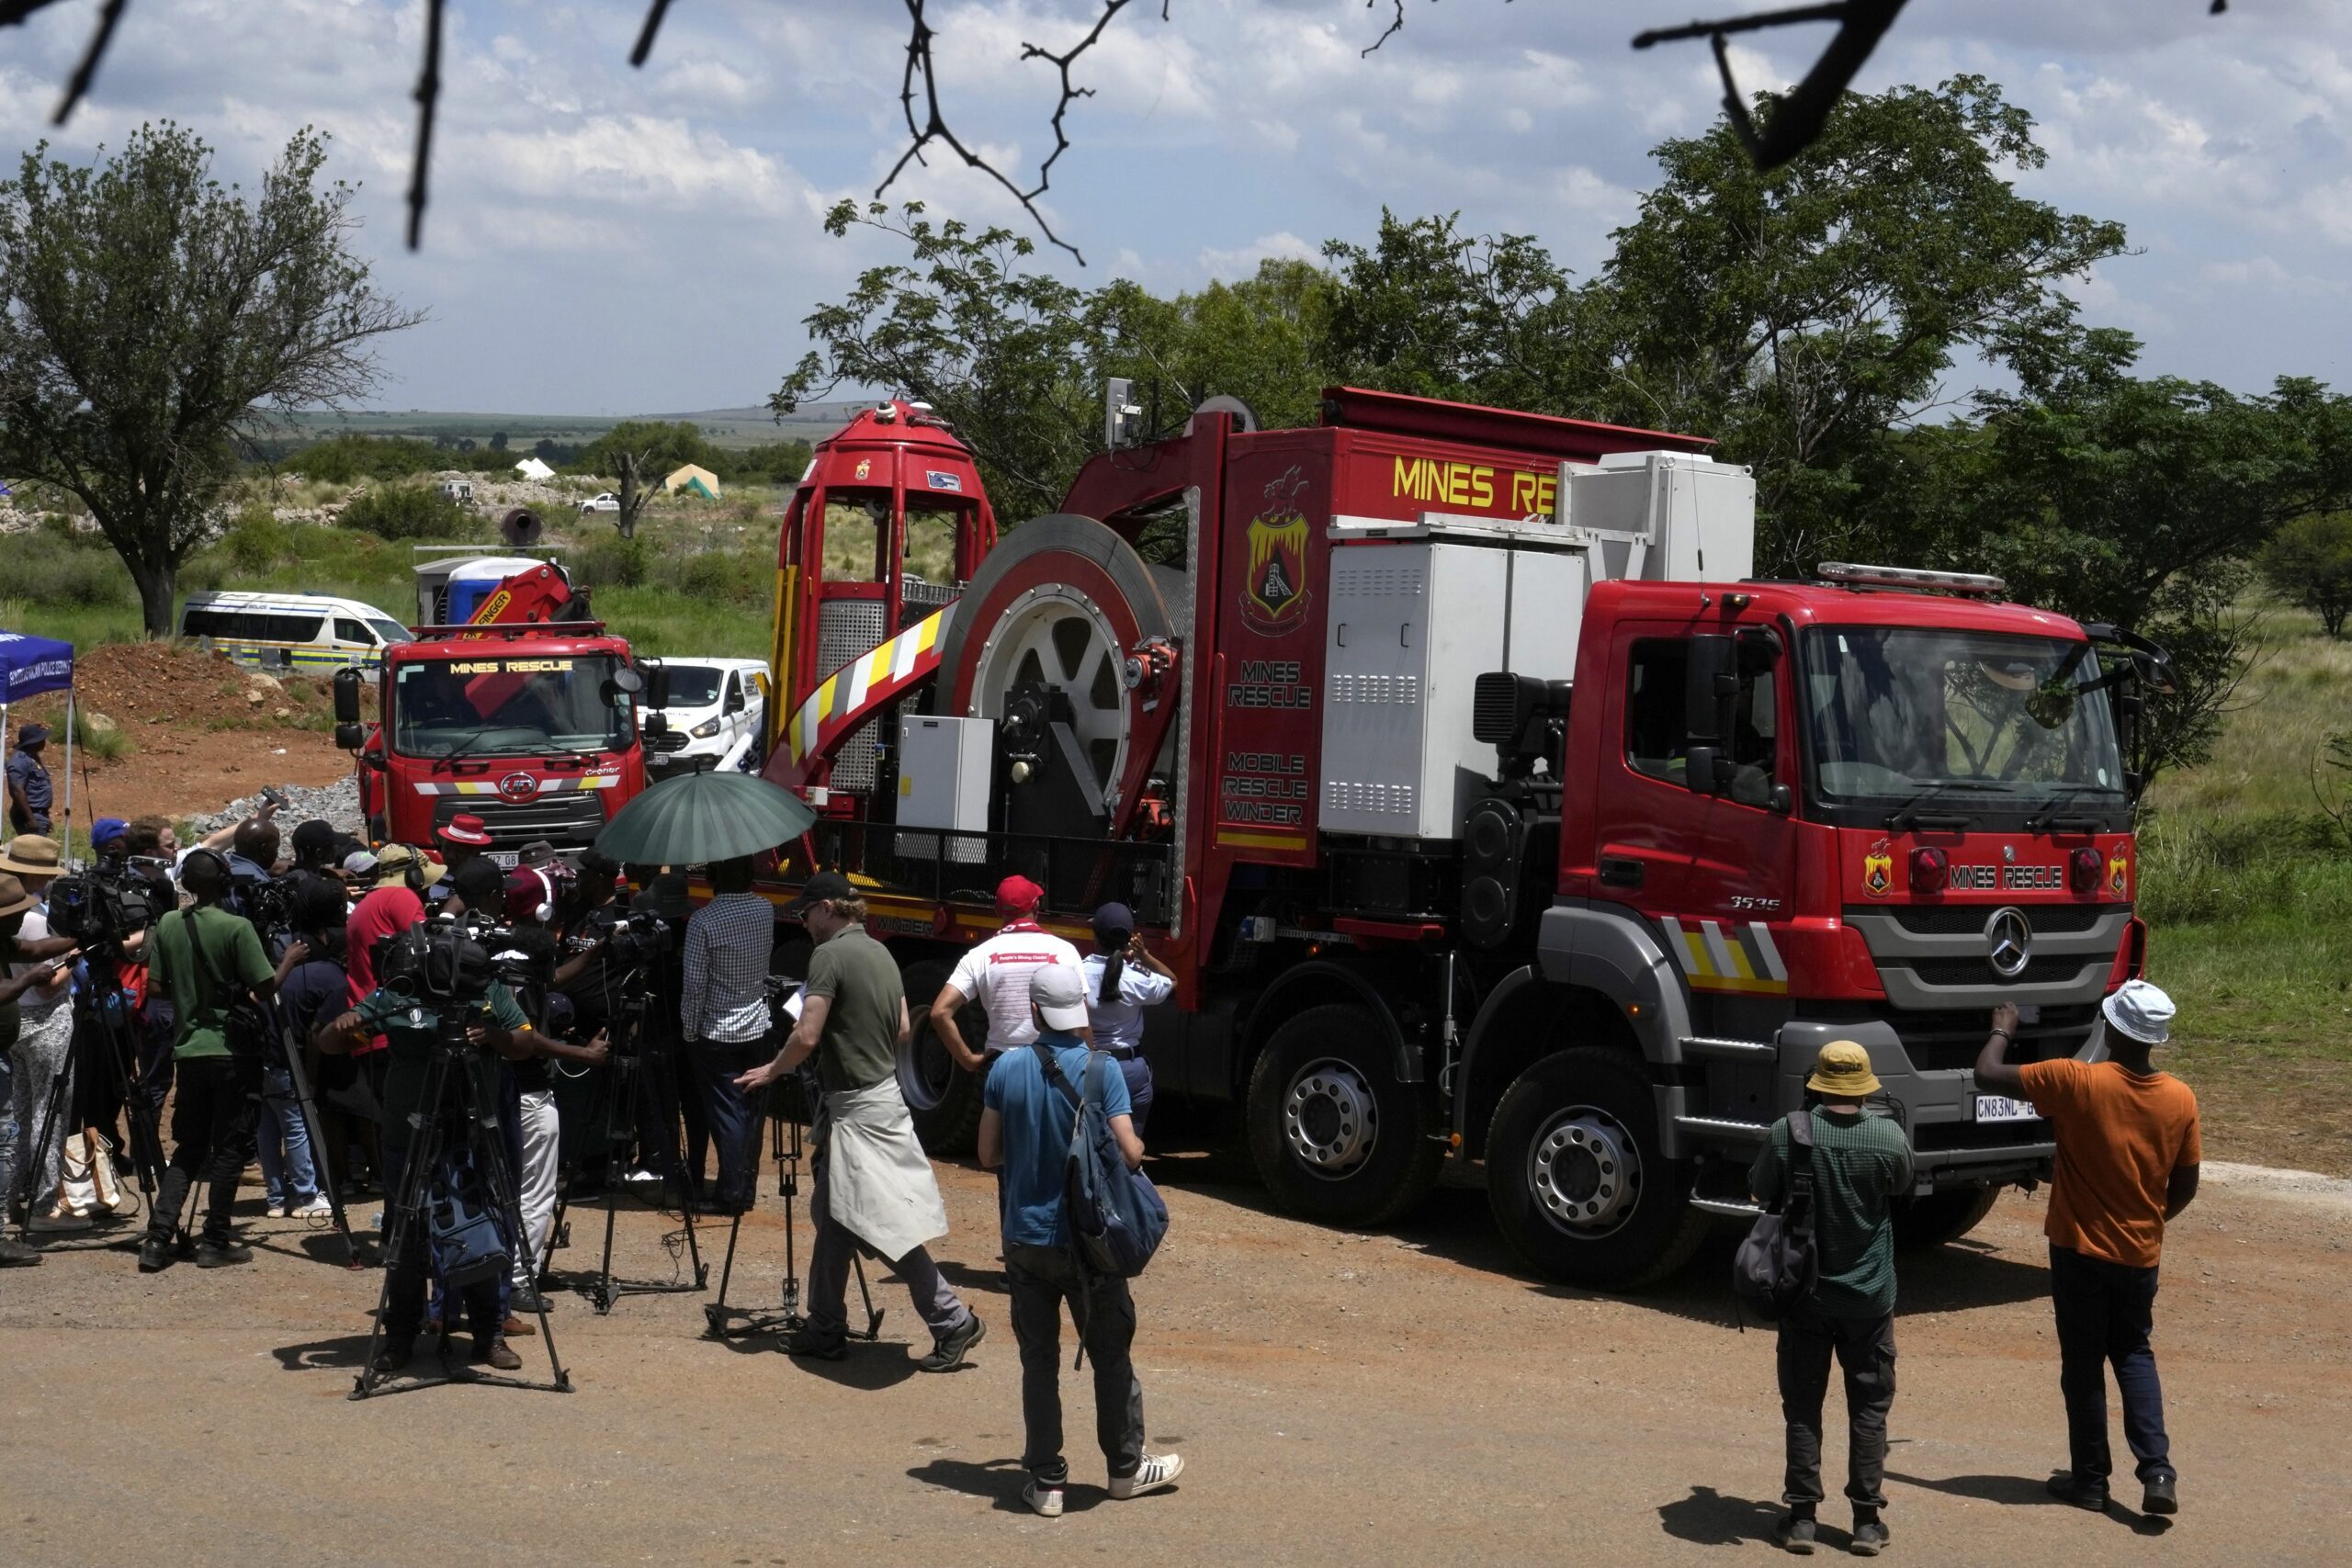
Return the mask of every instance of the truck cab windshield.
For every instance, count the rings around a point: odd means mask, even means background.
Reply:
[[[401,753],[431,758],[566,751],[622,750],[634,740],[634,715],[627,697],[608,707],[600,689],[620,661],[611,654],[559,657],[533,656],[423,660],[399,665],[394,675],[392,742]]]
[[[2062,798],[2092,811],[2119,808],[2126,802],[2124,775],[2107,694],[2078,691],[2098,676],[2096,656],[2078,641],[1952,628],[1828,626],[1804,633],[1802,698],[1816,803],[1834,815],[1842,807],[1861,807],[1873,814],[1923,802],[1934,812],[1973,816],[2029,812]]]

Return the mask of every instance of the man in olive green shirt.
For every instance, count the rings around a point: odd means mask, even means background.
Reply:
[[[209,1184],[207,1216],[196,1247],[196,1264],[206,1269],[247,1263],[253,1255],[232,1234],[232,1210],[242,1171],[254,1152],[266,1015],[256,1010],[276,991],[281,974],[272,969],[253,923],[219,907],[231,881],[227,860],[211,850],[198,849],[185,860],[179,876],[195,903],[159,920],[145,943],[150,993],[166,996],[174,1002],[175,1100],[172,1129],[175,1146],[139,1257],[141,1272],[156,1272],[171,1263],[175,1232],[191,1186],[200,1178]],[[300,962],[306,952],[299,942],[288,948],[286,968]]]
[[[1768,1207],[1781,1203],[1791,1188],[1792,1162],[1809,1161],[1819,1275],[1815,1293],[1781,1314],[1776,1363],[1786,1428],[1784,1500],[1790,1510],[1779,1528],[1782,1544],[1804,1555],[1815,1550],[1816,1507],[1822,1499],[1821,1461],[1823,1412],[1832,1352],[1843,1371],[1849,1431],[1849,1496],[1856,1512],[1851,1548],[1857,1555],[1875,1555],[1890,1539],[1882,1518],[1887,1418],[1894,1391],[1894,1348],[1892,1325],[1895,1291],[1890,1199],[1909,1190],[1914,1168],[1906,1134],[1890,1119],[1863,1114],[1863,1102],[1882,1089],[1863,1046],[1841,1040],[1823,1046],[1806,1087],[1822,1099],[1809,1115],[1813,1149],[1793,1148],[1788,1122],[1776,1122],[1750,1172],[1750,1190]]]

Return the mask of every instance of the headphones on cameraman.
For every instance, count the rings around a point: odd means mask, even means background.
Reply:
[[[183,872],[186,863],[200,856],[207,858],[218,867],[225,885],[233,881],[233,873],[227,856],[217,850],[206,845],[199,844],[189,849],[181,858]]]
[[[427,887],[424,867],[424,852],[416,846],[404,844],[401,846],[408,851],[408,857],[403,867],[403,883],[408,889],[421,897]]]

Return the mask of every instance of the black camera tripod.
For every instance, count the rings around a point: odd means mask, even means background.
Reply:
[[[801,1308],[794,1218],[803,1152],[803,1123],[821,1107],[821,1093],[812,1069],[805,1063],[788,1086],[797,1092],[797,1105],[782,1103],[784,1085],[777,1085],[766,1111],[771,1132],[771,1154],[775,1163],[785,1221],[785,1269],[781,1284],[781,1309],[772,1313],[729,1305],[727,1298],[742,1219],[739,1213],[730,1226],[718,1299],[705,1307],[707,1338],[729,1339],[799,1330],[807,1321]],[[866,1318],[865,1332],[850,1337],[876,1341],[885,1312],[874,1306],[860,1249],[853,1248],[852,1260]]]
[[[463,1038],[462,1024],[445,1023],[428,1065],[418,1109],[408,1119],[413,1133],[397,1193],[388,1197],[382,1254],[384,1279],[368,1346],[349,1400],[360,1400],[383,1392],[399,1373],[378,1374],[374,1363],[385,1337],[395,1279],[410,1258],[410,1248],[428,1247],[426,1209],[443,1156],[453,1145],[465,1147],[487,1179],[508,1240],[508,1259],[523,1230],[515,1173],[509,1167],[493,1094],[486,1094],[469,1059],[477,1053]],[[473,1371],[462,1378],[447,1371],[447,1350],[460,1304],[454,1290],[446,1310],[440,1344],[444,1363],[443,1376],[403,1383],[397,1393],[460,1381],[569,1393],[574,1389],[553,1345],[545,1303],[540,1300],[536,1312],[540,1337],[548,1351],[552,1381],[539,1382]],[[454,1070],[458,1104],[447,1098]]]
[[[707,1288],[707,1266],[700,1258],[691,1199],[679,1145],[678,1111],[663,1082],[674,1077],[675,1047],[665,1040],[657,1043],[645,1026],[650,1008],[647,986],[625,985],[604,1092],[602,1145],[608,1153],[608,1166],[618,1167],[631,1139],[644,1130],[655,1131],[662,1191],[675,1184],[692,1279],[668,1280],[616,1280],[612,1264],[619,1194],[613,1190],[614,1178],[608,1169],[603,1251],[596,1280],[586,1291],[597,1314],[607,1314],[624,1295],[698,1292]],[[549,1229],[550,1247],[563,1226],[569,1200],[559,1206]],[[666,1205],[634,1192],[630,1193],[652,1212],[667,1213]]]
[[[121,985],[119,951],[102,950],[87,954],[89,984],[73,999],[76,1039],[84,1038],[84,1026],[93,1026],[110,1088],[128,1111],[131,1161],[145,1208],[151,1214],[160,1189],[164,1156],[160,1128],[160,1104],[151,1104],[143,1091],[135,1029],[130,1021],[131,994]],[[37,1139],[30,1146],[17,1174],[17,1191],[0,1195],[0,1204],[25,1198],[26,1219],[19,1224],[18,1240],[27,1240],[39,1195],[33,1192],[51,1134],[60,1133],[70,1111],[67,1090],[76,1053],[70,1043],[59,1070],[52,1076],[43,1103]],[[67,1251],[115,1246],[119,1237],[109,1236],[100,1241],[49,1248]],[[89,1151],[94,1168],[100,1151]]]

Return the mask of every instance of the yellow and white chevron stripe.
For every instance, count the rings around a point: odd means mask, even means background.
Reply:
[[[1678,917],[1659,917],[1657,922],[1666,945],[1676,958],[1691,990],[1741,994],[1785,995],[1789,988],[1788,971],[1767,926],[1759,921],[1733,925],[1727,932],[1723,922],[1706,919],[1687,922]]]
[[[793,761],[804,761],[865,716],[866,710],[894,696],[914,682],[933,673],[939,662],[939,644],[957,606],[952,604],[860,657],[820,683],[787,723],[785,740]]]

